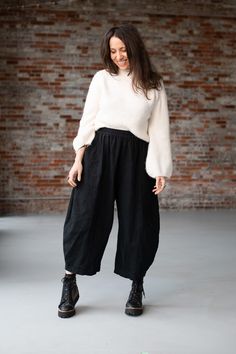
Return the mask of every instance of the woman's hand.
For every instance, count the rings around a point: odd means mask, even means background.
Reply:
[[[78,182],[79,180],[80,182],[83,169],[83,165],[82,164],[83,158],[87,145],[83,145],[76,153],[75,161],[70,171],[69,172],[67,179],[68,179],[68,183],[73,187],[76,187],[77,185],[75,182],[77,177]]]
[[[76,177],[79,182],[81,179],[82,172],[83,168],[82,162],[78,161],[75,161],[72,167],[69,172],[68,177],[68,183],[69,183],[71,187],[76,187],[77,185],[75,181],[76,181]]]
[[[163,190],[165,187],[165,178],[161,176],[157,176],[159,177],[156,177],[156,183],[153,190],[151,191],[155,193],[153,194],[157,194],[156,195],[163,191]]]

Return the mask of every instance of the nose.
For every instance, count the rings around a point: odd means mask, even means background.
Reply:
[[[122,53],[118,52],[117,53],[117,60],[120,60],[122,57],[123,56]]]

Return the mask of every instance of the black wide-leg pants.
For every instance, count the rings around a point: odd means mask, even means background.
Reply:
[[[116,201],[119,225],[114,273],[132,280],[137,280],[145,276],[147,270],[153,262],[159,244],[159,213],[158,198],[152,191],[155,184],[155,179],[150,177],[145,170],[145,162],[147,153],[148,143],[138,138],[128,131],[106,128],[101,128],[96,131],[94,139],[85,151],[83,162],[83,171],[81,180],[72,191],[64,227],[64,253],[66,270],[81,275],[93,275],[100,270],[101,262],[113,223],[114,201]]]

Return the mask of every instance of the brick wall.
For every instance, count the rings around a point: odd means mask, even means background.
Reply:
[[[101,67],[99,49],[101,36],[110,27],[125,21],[134,23],[142,34],[153,61],[163,75],[168,96],[171,121],[171,132],[174,160],[174,173],[160,199],[162,208],[235,208],[235,149],[236,31],[236,2],[232,0],[222,2],[216,0],[186,1],[165,0],[111,1],[77,0],[45,1],[6,1],[0,5],[0,91],[1,113],[1,213],[46,212],[65,211],[70,191],[65,179],[74,157],[72,142],[78,127],[88,86],[92,76]]]

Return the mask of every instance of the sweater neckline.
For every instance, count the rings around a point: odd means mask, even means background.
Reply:
[[[120,78],[131,78],[131,73],[130,75],[129,69],[119,69],[117,76]]]

